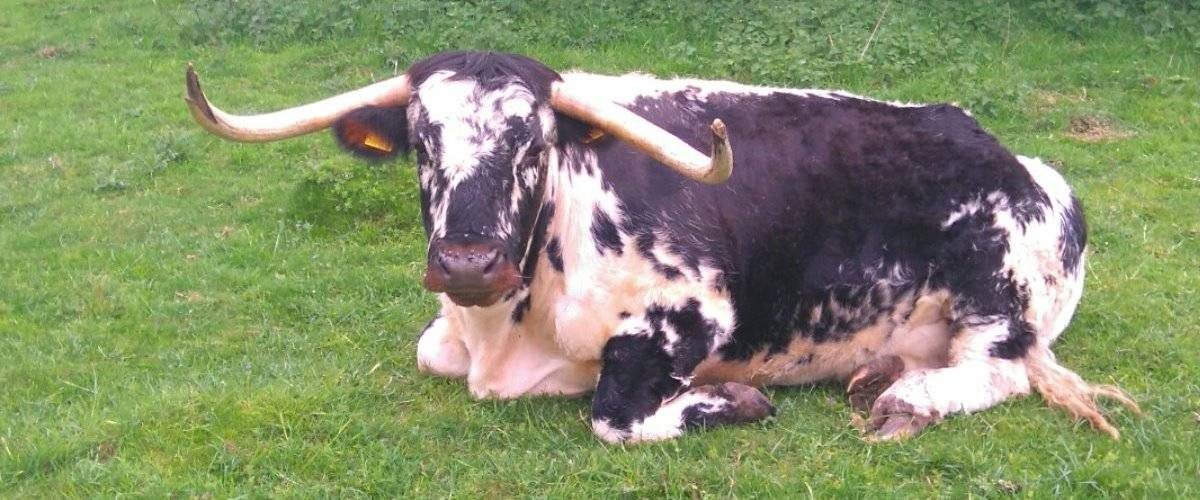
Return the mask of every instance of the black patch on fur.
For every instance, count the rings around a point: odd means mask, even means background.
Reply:
[[[680,338],[673,346],[673,373],[679,376],[689,375],[694,367],[708,355],[709,349],[719,329],[715,322],[703,316],[700,310],[700,301],[690,297],[683,307],[677,308],[654,305],[646,309],[645,316],[656,335],[664,335],[663,339],[665,343],[665,335],[662,331],[664,325],[669,325]]]
[[[628,430],[633,422],[642,420],[656,411],[664,399],[677,393],[682,387],[681,382],[671,376],[670,370],[673,360],[662,347],[661,339],[642,335],[625,335],[614,337],[607,342],[602,352],[602,368],[597,388],[592,400],[592,419],[605,419],[610,427]]]
[[[1011,360],[1023,357],[1036,340],[1036,332],[1033,326],[1024,321],[1015,320],[1010,323],[1010,331],[1009,336],[1005,339],[994,343],[990,349],[990,354],[995,357]]]
[[[552,237],[549,241],[546,247],[547,258],[554,269],[560,272],[564,272],[564,267],[563,258],[558,237]]]
[[[593,402],[593,419],[605,418],[611,427],[628,430],[630,423],[643,419],[656,411],[664,400],[675,395],[684,388],[680,380],[690,375],[696,366],[708,355],[709,348],[720,327],[700,313],[700,302],[691,298],[680,308],[655,305],[647,308],[644,315],[651,328],[647,331],[625,333],[608,340],[603,351],[601,376]],[[663,326],[670,326],[677,336],[675,343],[671,345],[671,354],[667,354],[666,346],[669,341]]]
[[[517,303],[514,308],[511,315],[512,322],[515,324],[519,324],[522,320],[524,316],[529,310],[531,306],[532,295],[527,295]]]
[[[678,267],[661,264],[655,264],[654,269],[661,274],[668,280],[674,280],[680,278],[682,274]]]
[[[705,402],[701,402],[683,409],[682,418],[685,428],[691,429],[705,427],[716,426],[725,423],[722,412],[718,411],[713,405]]]
[[[654,270],[669,280],[674,280],[682,277],[682,272],[678,267],[662,263],[653,252],[656,240],[653,233],[645,232],[635,237],[635,244],[638,254],[651,263]],[[627,223],[625,226],[627,231],[636,228],[635,225]],[[690,260],[696,260],[696,274],[698,278],[698,259],[691,259],[685,258],[685,261]]]
[[[623,249],[619,231],[616,225],[610,217],[602,210],[597,206],[593,212],[593,221],[591,230],[597,250],[603,254],[606,250],[611,251],[617,255],[622,255]]]
[[[1060,255],[1066,275],[1074,275],[1078,270],[1079,264],[1087,242],[1087,229],[1086,222],[1082,207],[1078,199],[1072,195],[1070,206],[1063,212],[1062,227],[1062,238],[1059,244],[1060,248]]]

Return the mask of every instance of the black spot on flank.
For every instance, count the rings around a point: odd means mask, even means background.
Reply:
[[[1062,216],[1062,234],[1060,242],[1060,255],[1066,275],[1073,275],[1078,271],[1078,267],[1087,242],[1087,231],[1086,222],[1081,205],[1073,195],[1071,204],[1064,212]]]
[[[559,272],[564,272],[564,265],[559,240],[557,237],[552,237],[546,247],[547,257],[552,267]]]
[[[627,311],[621,311],[618,315],[619,318],[623,320],[631,317],[631,313]]]
[[[592,233],[598,252],[603,253],[607,250],[611,251],[617,255],[623,255],[622,244],[619,231],[616,225],[610,217],[604,211],[597,207],[593,213]]]
[[[990,349],[990,354],[995,357],[1012,360],[1023,357],[1034,343],[1036,339],[1036,333],[1033,326],[1024,321],[1013,321],[1010,325],[1010,331],[1009,335],[1006,339],[996,342]]]

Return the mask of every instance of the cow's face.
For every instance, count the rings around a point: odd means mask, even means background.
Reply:
[[[417,86],[407,108],[365,108],[347,116],[334,128],[341,142],[357,152],[369,154],[375,141],[381,154],[393,151],[402,140],[414,151],[421,188],[421,214],[429,240],[427,268],[424,283],[430,291],[443,292],[461,306],[489,306],[521,285],[521,265],[532,236],[547,159],[547,145],[554,133],[554,112],[517,78],[483,83],[445,71],[433,73]],[[363,133],[379,135],[372,139],[362,138]],[[393,123],[389,126],[379,126],[380,120]]]

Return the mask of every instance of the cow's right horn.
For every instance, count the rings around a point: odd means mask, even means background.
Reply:
[[[726,181],[732,175],[733,157],[724,123],[718,118],[711,123],[712,137],[711,156],[707,156],[693,148],[679,138],[629,110],[615,103],[593,97],[573,88],[567,82],[556,82],[552,89],[551,105],[555,110],[585,122],[609,133],[690,179],[709,184],[718,184]]]
[[[186,74],[187,103],[192,116],[203,127],[214,134],[227,139],[244,142],[264,142],[288,138],[318,131],[330,127],[338,118],[353,110],[367,105],[389,106],[404,105],[408,103],[412,91],[407,74],[372,84],[362,88],[309,104],[269,113],[254,115],[231,115],[211,105],[201,89],[198,78],[190,62]]]

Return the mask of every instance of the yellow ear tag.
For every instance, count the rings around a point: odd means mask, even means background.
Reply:
[[[393,151],[393,147],[391,143],[385,139],[371,132],[367,132],[361,143],[362,145],[374,150],[385,153],[390,153]]]

